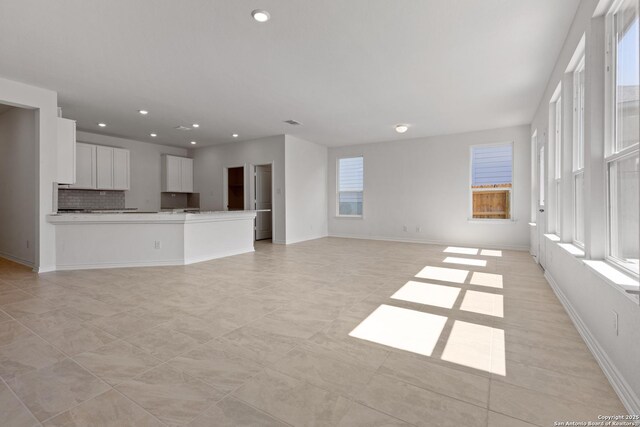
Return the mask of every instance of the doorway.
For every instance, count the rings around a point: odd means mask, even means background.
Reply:
[[[254,185],[255,191],[254,204],[253,208],[257,211],[255,223],[255,240],[261,240],[272,239],[273,230],[272,223],[272,169],[272,164],[266,164],[264,165],[258,165],[254,166]]]
[[[227,210],[245,210],[244,193],[244,166],[234,167],[227,168]]]
[[[546,177],[545,158],[545,143],[539,139],[538,152],[538,166],[537,170],[538,186],[538,210],[536,218],[538,237],[538,262],[543,269],[546,269],[546,253],[545,249],[546,239],[544,235],[546,231],[545,196]]]

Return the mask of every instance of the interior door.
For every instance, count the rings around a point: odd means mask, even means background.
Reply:
[[[541,266],[546,269],[546,253],[545,246],[547,240],[544,235],[546,232],[546,209],[545,205],[546,183],[545,145],[541,137],[537,140],[542,143],[538,147],[538,169],[537,173],[538,183],[538,209],[536,221],[538,236],[538,260]]]
[[[271,165],[260,165],[255,167],[255,202],[254,207],[257,211],[256,220],[255,239],[259,240],[272,238],[272,172]]]
[[[227,177],[227,210],[244,210],[244,167],[234,167],[228,168]]]

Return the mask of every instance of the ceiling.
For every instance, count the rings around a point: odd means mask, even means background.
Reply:
[[[188,148],[191,140],[198,141],[197,147],[234,141],[231,135],[238,132],[239,141],[286,133],[329,146],[347,145],[530,124],[580,0],[233,0],[56,0],[1,0],[0,11],[0,76],[57,91],[64,117],[75,119],[81,130]],[[251,19],[251,11],[258,8],[270,11],[271,21],[260,24]],[[394,124],[409,123],[409,131],[403,135],[394,133]],[[173,127],[200,123],[198,130],[178,131]],[[304,124],[296,127],[282,122],[291,118]],[[145,117],[136,112],[142,108],[151,112]],[[98,128],[97,122],[105,122],[108,127]]]

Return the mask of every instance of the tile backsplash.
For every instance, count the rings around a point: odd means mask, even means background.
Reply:
[[[71,209],[125,209],[125,191],[86,190],[68,189],[58,188],[58,210]]]

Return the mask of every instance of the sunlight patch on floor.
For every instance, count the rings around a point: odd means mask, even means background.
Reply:
[[[498,257],[502,257],[502,251],[500,250],[495,250],[483,249],[480,254],[480,255],[485,256]]]
[[[361,339],[426,356],[431,356],[434,348],[447,321],[447,317],[386,305],[381,305],[354,329],[349,335]]]
[[[451,246],[446,248],[443,252],[448,253],[460,254],[469,255],[477,255],[479,250],[479,249],[475,248],[455,247]]]
[[[433,280],[443,281],[455,283],[464,283],[468,275],[469,271],[465,270],[454,269],[430,266],[427,266],[420,271],[416,276],[416,277],[424,279]]]
[[[473,266],[486,267],[488,261],[484,260],[478,259],[473,259],[453,257],[446,257],[443,262],[446,263],[459,264]]]
[[[505,338],[503,330],[486,326],[456,320],[451,331],[441,358],[443,360],[460,365],[504,376],[506,375]]]
[[[470,284],[478,286],[482,286],[494,288],[503,288],[503,276],[499,274],[487,273],[477,272],[473,272],[471,279]]]
[[[409,281],[404,285],[394,294],[390,297],[393,299],[440,307],[449,309],[453,307],[457,299],[461,289],[456,287],[447,286],[413,281]]]
[[[486,315],[503,318],[504,317],[503,296],[501,295],[491,293],[468,290],[466,291],[460,308],[461,310]]]

